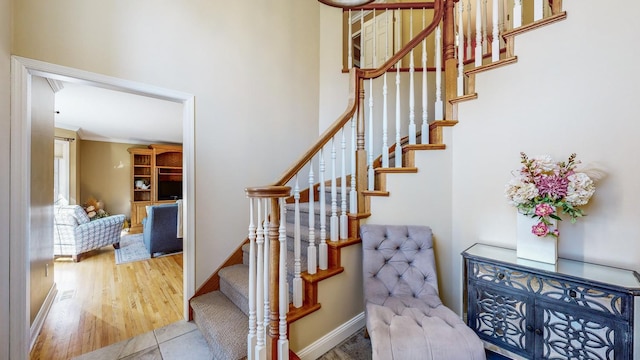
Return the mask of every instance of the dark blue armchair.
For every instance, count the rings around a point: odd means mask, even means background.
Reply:
[[[183,247],[183,239],[177,237],[178,208],[178,204],[170,203],[172,204],[165,204],[155,205],[147,207],[147,217],[143,219],[143,237],[145,245],[153,258],[155,253],[170,253],[182,251]]]

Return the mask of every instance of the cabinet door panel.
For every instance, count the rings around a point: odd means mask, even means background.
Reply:
[[[527,319],[533,319],[532,315],[533,309],[531,299],[509,289],[503,289],[495,287],[486,287],[475,282],[471,282],[468,295],[470,307],[468,313],[469,319],[468,324],[481,338],[515,353],[525,356],[531,356],[533,348],[532,326],[527,330]]]
[[[543,359],[628,359],[630,354],[628,345],[623,339],[626,332],[624,323],[609,316],[600,316],[591,311],[587,312],[575,306],[561,306],[557,303],[538,300],[537,309],[542,312],[542,325],[535,327],[542,330],[541,348],[538,352]]]

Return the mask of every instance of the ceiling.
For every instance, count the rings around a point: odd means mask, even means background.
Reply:
[[[55,94],[55,106],[56,110],[55,121],[56,127],[77,131],[80,139],[98,141],[137,144],[164,143],[182,143],[183,115],[183,104],[124,92],[101,88],[94,86],[67,82],[63,82],[60,90]]]

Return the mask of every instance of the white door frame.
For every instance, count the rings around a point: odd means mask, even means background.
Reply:
[[[183,249],[183,290],[184,318],[188,321],[189,311],[188,301],[195,293],[195,173],[194,169],[195,143],[195,107],[194,95],[177,91],[53,64],[12,55],[11,64],[11,123],[10,146],[10,208],[9,251],[10,257],[9,278],[10,344],[9,355],[11,359],[28,359],[30,350],[29,277],[30,264],[29,257],[30,231],[29,226],[30,210],[31,110],[31,80],[33,75],[58,80],[84,84],[124,92],[156,98],[183,104],[183,177],[187,180],[183,182],[184,204],[184,222],[186,226]]]

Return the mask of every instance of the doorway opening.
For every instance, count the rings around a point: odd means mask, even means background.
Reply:
[[[183,131],[183,181],[184,196],[183,209],[184,238],[183,253],[183,317],[188,320],[188,300],[195,292],[195,281],[194,214],[195,210],[194,195],[195,180],[194,163],[194,127],[195,121],[194,96],[190,94],[131,81],[25,58],[12,56],[11,111],[11,154],[10,237],[10,284],[9,307],[11,313],[10,326],[12,330],[9,341],[11,358],[28,358],[30,349],[39,331],[38,324],[30,322],[30,296],[29,291],[30,259],[29,252],[31,231],[29,225],[30,207],[30,181],[23,181],[31,177],[30,165],[31,159],[31,78],[35,76],[72,83],[83,84],[180,103],[183,107],[182,119]],[[47,308],[47,300],[43,306]]]

